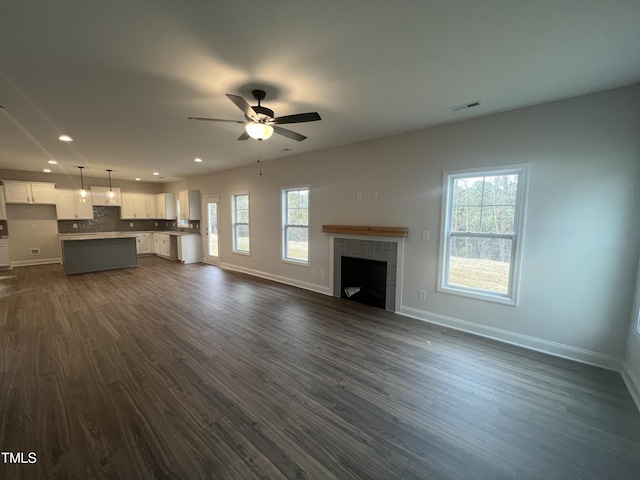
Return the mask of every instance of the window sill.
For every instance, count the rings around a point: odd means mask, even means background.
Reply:
[[[232,249],[232,254],[234,254],[246,256],[250,256],[250,252],[245,251],[233,250]]]
[[[307,261],[298,261],[291,259],[281,258],[281,262],[284,263],[300,266],[307,267],[311,266],[309,265],[311,264]]]
[[[441,286],[437,288],[438,292],[466,297],[489,302],[502,304],[512,306],[517,306],[517,301],[510,297],[489,294],[462,288],[446,287]]]

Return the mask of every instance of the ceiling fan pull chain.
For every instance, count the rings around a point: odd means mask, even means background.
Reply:
[[[258,142],[258,158],[257,162],[259,167],[259,176],[262,176],[261,154],[261,146],[262,142]]]

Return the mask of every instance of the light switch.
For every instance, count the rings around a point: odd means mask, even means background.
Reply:
[[[358,200],[362,200],[362,192],[357,192],[356,195],[356,199]]]
[[[430,234],[428,230],[422,230],[422,240],[424,240],[428,241],[430,237]]]

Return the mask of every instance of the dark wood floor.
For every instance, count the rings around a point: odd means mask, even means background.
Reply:
[[[0,451],[37,453],[36,464],[0,464],[0,478],[242,479],[263,478],[366,479],[638,479],[640,474],[640,416],[618,374],[440,328],[376,309],[204,265],[181,265],[157,258],[143,258],[138,268],[65,277],[60,265],[18,268],[0,275]]]

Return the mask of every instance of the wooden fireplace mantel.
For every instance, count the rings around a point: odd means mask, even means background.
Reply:
[[[323,232],[328,233],[352,235],[377,236],[386,237],[395,237],[406,238],[408,235],[408,227],[392,227],[370,226],[342,225],[323,225]]]

